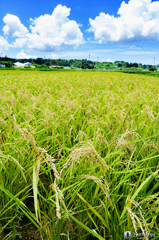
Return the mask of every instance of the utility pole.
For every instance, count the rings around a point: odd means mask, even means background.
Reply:
[[[90,53],[89,55],[89,61],[90,59]]]
[[[155,65],[155,56],[154,58],[154,67]]]

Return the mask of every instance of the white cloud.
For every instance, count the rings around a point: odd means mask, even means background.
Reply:
[[[90,24],[89,32],[94,32],[95,39],[100,43],[119,42],[125,42],[147,40],[159,40],[159,2],[157,1],[151,3],[151,0],[131,0],[127,3],[123,1],[118,11],[118,17],[110,16],[109,14],[101,13],[94,20],[90,18],[89,20]]]
[[[23,37],[28,33],[28,29],[21,23],[20,19],[16,16],[15,15],[7,14],[3,19],[4,23],[6,24],[3,28],[4,35],[11,37]]]
[[[110,59],[107,59],[106,62],[114,62]]]
[[[70,15],[70,10],[72,9],[65,7],[67,6],[58,5],[54,10],[52,14],[53,15],[46,14],[34,19],[35,20],[31,19],[30,20],[32,24],[30,27],[31,31],[31,33],[27,34],[28,38],[28,48],[41,51],[56,51],[64,49],[68,46],[78,46],[83,43],[84,43],[83,35],[80,29],[79,28],[79,24],[77,24],[75,20],[71,20],[67,17]]]
[[[51,56],[52,59],[58,59],[58,56],[56,54],[52,53]]]
[[[4,37],[0,36],[0,54],[4,54],[5,51],[8,50],[9,47],[11,46],[8,42]]]
[[[72,19],[71,21],[68,17],[70,14],[71,9],[65,6],[59,5],[54,9],[52,15],[46,14],[34,19],[30,18],[30,33],[27,28],[23,25],[18,17],[14,15],[8,14],[2,19],[6,25],[3,27],[4,35],[16,38],[15,42],[13,43],[13,47],[17,47],[22,48],[26,45],[27,48],[33,50],[42,51],[46,52],[59,51],[63,50],[69,46],[79,47],[78,46],[84,43],[83,35],[79,27],[82,26]]]
[[[8,48],[10,45],[6,39],[4,37],[0,36],[0,48],[5,49],[3,50],[8,50]]]
[[[23,50],[15,56],[17,57],[15,58],[22,59],[31,59],[29,58],[35,59],[38,57],[34,55],[28,55],[24,53],[24,50]]]
[[[13,47],[18,48],[22,48],[26,45],[28,40],[26,39],[28,38],[17,38],[13,44]]]

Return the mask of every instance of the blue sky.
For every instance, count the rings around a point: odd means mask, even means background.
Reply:
[[[89,54],[91,60],[108,61],[112,61],[121,60],[131,62],[136,62],[146,64],[153,64],[155,59],[155,63],[159,65],[159,1],[143,0],[129,0],[124,1],[118,0],[112,1],[108,0],[76,1],[44,1],[30,0],[24,1],[16,0],[14,1],[8,0],[1,2],[0,15],[0,56],[5,56],[19,58],[34,58],[38,57],[47,58],[76,59],[89,59]]]

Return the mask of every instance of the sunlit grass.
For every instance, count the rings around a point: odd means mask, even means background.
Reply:
[[[157,236],[153,239],[159,238],[159,173],[159,87],[159,79],[154,77],[120,73],[96,72],[62,72],[0,71],[0,78],[0,214],[0,239],[20,239],[26,237],[34,239],[42,239],[55,240],[68,239],[72,240],[77,239],[123,239],[124,231],[131,231],[145,234],[147,240],[146,234],[153,233]]]

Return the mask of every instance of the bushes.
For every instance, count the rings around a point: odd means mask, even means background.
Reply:
[[[155,67],[151,67],[150,66],[149,71],[156,71],[156,68]]]

